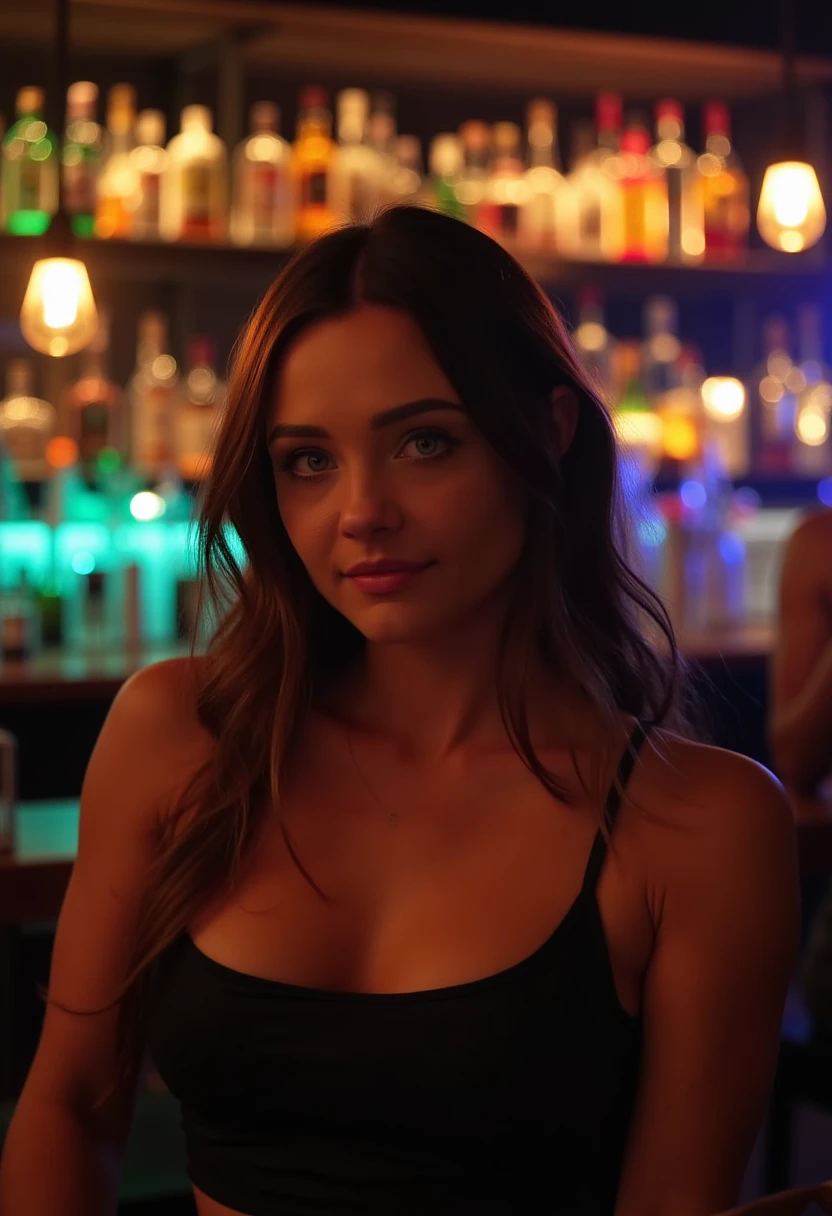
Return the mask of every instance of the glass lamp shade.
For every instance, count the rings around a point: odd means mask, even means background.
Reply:
[[[21,310],[20,325],[26,341],[36,350],[54,357],[61,357],[75,353],[89,344],[98,329],[98,316],[87,271],[83,262],[69,257],[39,259],[34,265]]]
[[[823,234],[826,224],[826,212],[816,173],[810,164],[797,161],[784,161],[769,166],[765,173],[757,213],[757,226],[762,237],[773,248],[792,253],[800,252],[813,246]]]

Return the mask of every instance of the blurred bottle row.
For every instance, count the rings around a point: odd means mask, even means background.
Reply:
[[[745,384],[732,377],[707,377],[699,348],[679,339],[677,305],[668,297],[652,297],[644,303],[644,341],[615,340],[605,326],[601,296],[587,290],[580,296],[575,341],[583,360],[611,406],[620,441],[638,453],[647,470],[676,477],[680,465],[701,459],[708,446],[728,476],[735,478],[753,474],[787,477],[826,477],[832,474],[830,419],[832,412],[832,371],[823,360],[821,312],[813,304],[802,305],[797,318],[797,351],[792,348],[789,323],[779,315],[766,319],[763,332],[764,356]]]
[[[108,354],[109,320],[104,312],[94,341],[81,357],[81,374],[60,403],[63,425],[59,427],[59,410],[51,403],[35,396],[32,361],[19,357],[9,361],[6,368],[6,395],[0,403],[0,472],[2,476],[0,519],[20,519],[28,516],[28,503],[37,493],[26,494],[25,485],[49,482],[57,469],[75,463],[88,489],[97,490],[119,470],[122,477],[129,473],[133,489],[147,488],[161,481],[198,481],[209,471],[212,436],[225,400],[225,386],[217,374],[214,341],[197,334],[188,340],[186,365],[181,371],[168,349],[166,316],[151,310],[140,317],[135,369],[125,390],[110,378]]]
[[[159,110],[136,111],[136,91],[127,83],[109,90],[105,128],[98,125],[98,87],[92,82],[76,82],[68,89],[64,149],[44,120],[44,92],[35,86],[19,90],[16,119],[3,138],[0,213],[7,232],[34,235],[45,231],[56,206],[60,156],[66,205],[77,235],[105,238],[187,240],[282,247],[314,238],[340,222],[364,219],[382,206],[403,202],[430,206],[474,224],[506,244],[529,252],[556,253],[575,259],[647,262],[741,259],[748,245],[749,183],[732,146],[729,112],[724,104],[712,101],[703,111],[704,147],[699,155],[686,142],[682,103],[667,98],[656,104],[653,129],[645,112],[624,113],[620,96],[608,92],[597,97],[595,122],[577,124],[569,173],[564,170],[556,105],[549,99],[534,99],[527,107],[525,133],[516,123],[471,121],[430,141],[426,176],[418,137],[397,134],[395,98],[350,87],[337,94],[335,131],[327,92],[314,85],[301,91],[294,143],[281,136],[279,106],[266,100],[250,108],[250,133],[229,156],[206,106],[188,105],[181,113],[181,131],[166,143],[165,117]]]

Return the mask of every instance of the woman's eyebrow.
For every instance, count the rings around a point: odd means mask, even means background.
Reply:
[[[421,414],[438,410],[452,410],[464,414],[468,413],[459,403],[440,398],[423,398],[396,406],[373,415],[370,420],[371,429],[376,430]],[[267,442],[269,447],[276,438],[331,438],[330,433],[325,428],[309,424],[291,424],[285,423],[274,426],[269,434]]]

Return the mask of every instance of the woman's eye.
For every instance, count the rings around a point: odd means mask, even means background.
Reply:
[[[410,436],[406,443],[405,448],[412,446],[418,458],[426,459],[447,454],[459,443],[452,436],[443,431],[437,430],[433,431],[426,431]]]
[[[282,463],[282,469],[297,477],[303,478],[318,475],[326,470],[328,459],[324,453],[310,450],[305,451],[301,450],[289,453]],[[305,468],[303,464],[305,460],[307,464]]]

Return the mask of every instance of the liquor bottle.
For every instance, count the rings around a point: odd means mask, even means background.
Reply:
[[[650,135],[639,117],[633,116],[627,124],[621,139],[620,175],[624,222],[624,244],[622,260],[630,262],[659,262],[667,257],[667,190],[664,175],[649,155]]]
[[[103,144],[101,127],[96,120],[98,89],[93,82],[81,81],[71,85],[67,92],[67,116],[66,135],[62,153],[64,200],[65,209],[70,216],[72,229],[76,236],[89,237],[94,234],[98,175],[101,167]]]
[[[160,219],[160,234],[165,240],[178,241],[218,242],[226,238],[228,221],[228,158],[225,144],[212,130],[212,112],[207,106],[189,105],[181,111],[181,133],[170,140],[167,149],[167,163],[162,179]]]
[[[732,147],[730,120],[727,106],[720,102],[711,102],[704,109],[705,150],[699,157],[697,163],[703,193],[705,252],[706,259],[735,260],[742,258],[747,251],[750,219],[748,179]]]
[[[128,238],[132,233],[132,217],[136,199],[137,175],[131,156],[134,140],[135,112],[135,89],[127,83],[113,86],[108,95],[106,154],[101,172],[98,178],[95,235],[101,238]]]
[[[557,135],[557,112],[555,104],[543,98],[531,101],[527,108],[527,167],[525,173],[526,195],[519,219],[519,245],[530,252],[553,253],[564,243],[568,243],[571,191],[561,169]]]
[[[757,404],[754,418],[756,459],[755,464],[763,473],[788,475],[792,467],[792,455],[796,440],[797,399],[795,390],[801,386],[794,376],[795,368],[791,357],[789,327],[781,316],[771,316],[764,324],[764,358],[762,364],[757,366],[752,374],[752,398]]]
[[[81,376],[70,389],[67,395],[69,435],[77,442],[80,468],[88,487],[98,486],[98,463],[104,450],[113,449],[122,456],[126,449],[124,396],[122,390],[109,377],[109,317],[106,310],[100,309],[98,330],[90,346],[83,352]]]
[[[672,378],[675,383],[660,396],[657,407],[661,418],[663,455],[668,467],[665,471],[669,474],[677,472],[679,464],[699,459],[703,452],[704,416],[702,400],[702,386],[705,378],[699,350],[690,343],[682,347],[674,364]]]
[[[340,91],[337,100],[337,118],[338,146],[333,157],[331,179],[331,204],[340,222],[352,223],[369,220],[379,206],[385,177],[388,168],[380,151],[368,143],[367,132],[370,96],[362,89],[350,88]]]
[[[161,183],[167,163],[167,154],[165,150],[165,116],[160,110],[147,109],[140,112],[137,117],[135,131],[137,144],[129,155],[135,171],[136,184],[135,201],[132,213],[132,236],[137,239],[158,239],[160,234],[160,211]]]
[[[643,356],[644,384],[648,400],[654,409],[660,409],[663,397],[680,386],[680,375],[679,360],[682,349],[677,333],[678,321],[678,306],[672,298],[662,296],[648,298],[644,307],[644,318],[645,340]]]
[[[697,157],[684,140],[683,106],[677,100],[665,99],[658,103],[656,109],[656,131],[657,141],[651,151],[651,157],[664,175],[666,186],[667,211],[666,215],[668,260],[678,262],[690,263],[702,260],[705,250],[702,180],[697,168]]]
[[[479,212],[479,227],[493,238],[507,245],[512,245],[517,239],[519,228],[519,217],[529,198],[529,190],[521,152],[521,132],[518,125],[508,122],[494,124],[492,131],[492,145],[490,170]]]
[[[381,90],[377,90],[372,93],[368,127],[368,142],[377,154],[381,163],[382,191],[385,187],[386,181],[396,168],[396,146],[397,136],[396,99],[391,93]]]
[[[175,442],[176,412],[179,402],[179,381],[176,361],[167,351],[167,323],[163,314],[153,311],[142,313],[139,324],[136,368],[129,384],[128,392],[131,420],[131,464],[142,477],[150,481],[159,480],[175,463]]]
[[[14,459],[5,444],[0,434],[0,522],[16,522],[29,519],[31,514],[28,498],[18,475]]]
[[[603,301],[599,292],[587,287],[578,296],[578,322],[574,334],[575,344],[584,366],[596,382],[606,402],[611,402],[614,394],[613,369],[612,364],[614,344],[604,322]]]
[[[461,141],[458,136],[452,133],[440,133],[431,140],[429,152],[429,162],[430,178],[425,185],[424,200],[427,206],[453,218],[462,220],[466,218],[466,211],[456,192],[463,165],[463,153]]]
[[[383,205],[418,205],[421,200],[423,190],[422,159],[421,143],[416,135],[400,135],[396,141],[395,165],[385,181],[381,200]]]
[[[309,86],[301,92],[293,160],[295,172],[297,238],[301,241],[313,240],[337,224],[338,218],[331,204],[331,178],[335,147],[332,137],[332,119],[325,90],[317,86]]]
[[[36,397],[33,392],[32,364],[26,359],[12,359],[7,366],[6,381],[7,396],[0,402],[0,442],[13,461],[17,478],[23,482],[41,482],[47,480],[50,471],[46,456],[47,446],[55,431],[57,419],[54,407],[49,403]]]
[[[597,137],[594,148],[578,160],[569,177],[576,215],[573,253],[575,257],[587,260],[619,261],[624,250],[624,205],[619,173],[621,163],[619,153],[622,117],[621,97],[613,93],[601,93],[596,100]]]
[[[456,195],[464,210],[464,218],[473,225],[479,226],[479,212],[484,198],[490,163],[490,132],[486,123],[472,119],[462,124],[459,129],[463,153],[463,162],[456,186]]]
[[[233,197],[230,228],[231,239],[235,244],[285,247],[293,243],[295,232],[294,186],[291,163],[292,155],[290,144],[279,135],[280,113],[278,106],[268,100],[253,104],[250,113],[250,135],[237,146],[233,158]]]
[[[216,357],[214,344],[211,339],[203,336],[193,336],[188,343],[188,371],[183,386],[177,413],[177,465],[182,478],[186,480],[199,480],[207,476],[211,468],[213,435],[225,401],[226,389],[215,372]]]
[[[58,139],[43,120],[44,96],[42,89],[30,86],[19,90],[16,100],[16,120],[5,134],[2,147],[2,189],[4,200],[6,231],[18,235],[41,235],[48,229],[52,216],[57,209],[58,191]]]
[[[662,447],[661,419],[646,397],[642,376],[642,352],[640,344],[634,341],[619,341],[616,350],[616,379],[621,388],[620,396],[613,410],[613,421],[618,439],[627,455],[637,468],[641,478],[647,477],[655,470]]]
[[[826,476],[832,473],[832,446],[830,442],[830,414],[832,410],[832,372],[822,361],[822,321],[819,309],[814,304],[803,304],[798,313],[798,346],[799,364],[796,377],[797,405],[795,422],[796,442],[794,450],[794,471],[804,476]]]

